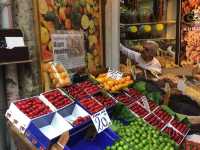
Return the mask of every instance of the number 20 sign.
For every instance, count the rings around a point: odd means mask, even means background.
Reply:
[[[106,110],[107,109],[103,109],[103,110],[91,116],[91,118],[93,122],[98,133],[100,133],[110,126],[111,125],[111,121]]]

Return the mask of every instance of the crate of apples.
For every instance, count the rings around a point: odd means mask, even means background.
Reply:
[[[55,90],[41,94],[55,107],[57,108],[55,109],[59,109],[69,105],[74,102],[60,91],[57,89]]]
[[[128,85],[133,83],[133,81],[130,76],[123,77],[117,80],[118,79],[114,79],[110,77],[106,74],[100,74],[96,79],[105,90],[112,92],[117,92],[122,89],[128,87]]]
[[[20,111],[21,111],[27,116],[31,119],[32,119],[48,114],[52,112],[50,108],[46,105],[37,97],[33,97],[31,98],[15,102],[15,104]]]
[[[97,101],[91,97],[86,97],[82,99],[78,102],[91,114],[94,114],[102,110],[103,110],[104,106],[103,108],[103,105],[102,105]]]

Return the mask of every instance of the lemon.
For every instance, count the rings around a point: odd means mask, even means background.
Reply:
[[[151,32],[152,29],[150,25],[144,25],[144,31],[147,32]]]
[[[162,24],[156,24],[156,30],[160,32],[164,30],[164,25]]]

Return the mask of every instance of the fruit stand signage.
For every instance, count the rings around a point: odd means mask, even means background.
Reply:
[[[199,51],[200,45],[200,10],[199,12],[200,1],[193,0],[195,1],[187,0],[183,0],[181,6],[182,10],[181,15],[182,22],[181,23],[181,52],[180,57],[181,61],[181,65],[185,66],[186,65],[191,65],[199,63],[200,59],[200,55]]]
[[[47,62],[53,60],[53,45],[51,37],[52,34],[58,31],[84,31],[86,38],[87,47],[88,51],[87,56],[88,54],[87,61],[89,70],[95,70],[99,67],[103,65],[103,60],[102,55],[103,57],[102,38],[102,23],[101,18],[102,10],[101,6],[102,4],[101,0],[37,0],[32,2],[34,2],[35,12],[34,10],[35,15],[38,19],[38,24],[36,25],[39,35],[38,39],[40,47],[41,62]]]
[[[111,125],[111,121],[106,110],[107,109],[103,109],[103,110],[91,116],[91,118],[93,122],[98,133],[100,133],[110,126]]]
[[[73,69],[86,66],[85,65],[85,59],[84,40],[84,35],[79,32],[69,32],[71,33],[59,34],[52,34],[53,50],[54,62],[63,64],[66,69]]]
[[[118,80],[122,78],[123,77],[123,73],[122,73],[118,71],[112,70],[110,67],[107,74],[107,76],[112,78],[116,80]]]

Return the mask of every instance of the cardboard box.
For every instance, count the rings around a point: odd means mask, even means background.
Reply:
[[[79,105],[76,103],[75,103],[71,104],[71,105],[64,108],[58,111],[59,114],[68,122],[74,127],[72,128],[74,129],[70,130],[71,135],[72,134],[76,133],[74,132],[79,132],[79,130],[86,126],[90,125],[92,122],[90,116],[91,115]],[[80,122],[78,124],[74,122],[77,121],[78,118]]]
[[[31,122],[25,133],[25,135],[29,140],[31,143],[37,147],[37,149],[41,149],[45,150],[49,148],[52,144],[56,144],[55,143],[59,137],[61,135],[65,132],[73,128],[72,127],[68,122],[64,120],[64,118],[57,113],[52,113],[48,115],[34,120],[32,121]]]
[[[71,104],[71,105],[60,110],[58,112],[63,118],[71,124],[73,125],[73,122],[79,117],[85,117],[90,116],[90,114],[84,110],[81,106],[75,103],[73,104]]]
[[[73,103],[75,102],[64,92],[60,89],[55,89],[44,93],[42,93],[40,95],[40,99],[53,110],[56,111],[72,104]],[[71,101],[69,104],[65,105],[64,106],[60,108],[56,108],[56,107],[50,100],[47,96],[44,95],[47,94],[51,93],[56,92],[56,91],[66,98],[70,101]]]

